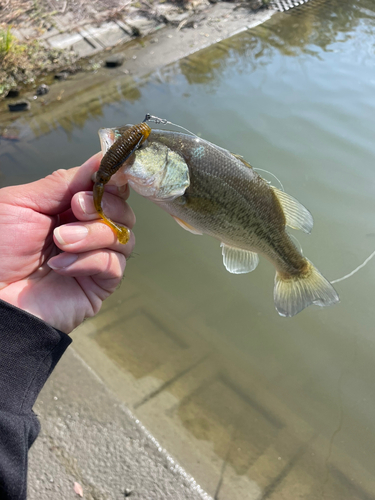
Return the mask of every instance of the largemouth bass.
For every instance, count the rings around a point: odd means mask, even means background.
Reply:
[[[274,302],[280,316],[291,317],[312,304],[328,306],[338,302],[339,298],[334,288],[313,265],[310,261],[301,254],[292,241],[286,230],[287,226],[307,232],[311,232],[313,221],[310,212],[292,197],[269,184],[241,157],[195,136],[169,131],[152,129],[150,134],[128,158],[115,176],[117,185],[128,182],[135,191],[152,201],[173,216],[177,223],[185,229],[195,234],[208,234],[221,242],[224,267],[230,272],[237,274],[251,272],[257,267],[260,253],[275,265]],[[100,129],[99,134],[104,155],[132,126],[115,129]]]

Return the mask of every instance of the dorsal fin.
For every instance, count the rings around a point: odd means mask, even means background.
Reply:
[[[251,169],[253,169],[253,167],[240,155],[233,153],[231,153],[234,157],[240,161],[247,167]]]
[[[300,203],[296,199],[282,191],[278,189],[273,186],[270,186],[273,190],[279,201],[282,207],[286,220],[286,225],[294,229],[299,229],[307,233],[311,232],[313,225],[313,219],[311,213]]]

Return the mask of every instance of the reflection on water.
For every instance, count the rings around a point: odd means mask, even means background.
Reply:
[[[172,219],[151,203],[133,194],[130,201],[137,215],[137,254],[129,261],[123,286],[104,306],[100,316],[85,323],[76,333],[74,346],[203,487],[218,499],[309,499],[366,500],[375,498],[375,424],[374,263],[337,287],[342,304],[326,309],[311,307],[292,319],[281,319],[274,310],[272,296],[274,269],[265,261],[250,275],[236,276],[225,272],[218,242],[184,232]],[[59,105],[35,115],[29,122],[19,118],[20,142],[0,143],[0,166],[3,184],[31,180],[54,169],[78,164],[99,148],[97,130],[101,127],[140,122],[146,111],[169,119],[243,156],[255,167],[273,171],[283,182],[285,190],[307,206],[314,215],[315,226],[311,236],[298,235],[305,253],[330,280],[341,277],[362,262],[374,249],[374,190],[375,124],[374,59],[375,7],[372,1],[314,0],[286,14],[276,15],[265,24],[197,53],[141,81],[123,77],[111,82],[93,81],[91,89],[79,91],[79,78],[68,108]]]
[[[368,20],[373,21],[374,15],[374,6],[372,0],[349,2],[338,0],[314,0],[314,2],[295,10],[288,16],[279,17],[277,24],[272,29],[271,24],[258,28],[261,38],[266,42],[265,47],[276,47],[283,55],[292,56],[297,56],[302,53],[319,56],[320,51],[330,51],[329,46],[337,42],[344,43],[353,37],[356,27]]]
[[[351,3],[340,0],[314,0],[314,2],[295,9],[289,13],[275,16],[269,21],[242,35],[233,37],[180,61],[180,70],[189,84],[206,84],[210,82],[215,86],[219,86],[220,76],[227,68],[235,67],[236,72],[240,71],[250,65],[253,71],[261,64],[269,65],[270,58],[275,57],[279,54],[286,56],[295,57],[305,54],[321,58],[321,51],[331,51],[330,46],[336,42],[343,43],[353,38],[357,26],[374,19],[374,5],[372,0]],[[358,40],[358,46],[363,42]]]

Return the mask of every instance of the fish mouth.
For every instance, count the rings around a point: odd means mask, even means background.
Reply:
[[[116,139],[116,134],[115,129],[105,128],[103,128],[99,130],[100,146],[101,144],[101,151],[103,155],[104,156],[108,149],[112,146]]]

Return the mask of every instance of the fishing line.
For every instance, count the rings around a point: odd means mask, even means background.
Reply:
[[[367,264],[375,255],[375,250],[365,261],[351,272],[348,274],[338,279],[331,281],[331,283],[336,283],[344,280],[352,276]]]
[[[254,170],[259,171],[265,172],[274,177],[278,182],[279,183],[282,190],[283,191],[285,192],[284,186],[283,185],[279,179],[278,179],[276,175],[271,172],[268,171],[264,169],[258,168],[253,167]]]
[[[231,154],[229,151],[216,145],[211,142],[204,139],[195,134],[189,130],[179,125],[175,124],[171,122],[166,119],[162,119],[152,115],[148,114],[146,114],[144,121],[144,122],[148,122],[149,121],[153,123],[160,124],[168,124],[174,126],[183,130],[187,132],[194,137],[195,137],[200,141],[204,142],[212,146],[218,151],[222,154],[224,154],[223,152],[229,153]],[[280,184],[282,183],[279,180]]]
[[[144,121],[145,122],[149,122],[147,121],[157,124],[161,124],[165,125],[168,124],[174,126],[183,130],[187,132],[191,135],[203,141],[216,147],[218,147],[216,145],[198,136],[189,130],[179,125],[175,124],[171,122],[166,119],[164,119],[148,114],[146,114]],[[252,167],[254,171],[260,171],[265,172],[274,177],[279,184],[281,188],[281,190],[285,192],[284,186],[283,186],[282,182],[278,179],[276,175],[271,172],[268,171],[260,168],[256,168]],[[269,181],[265,181],[270,183],[271,184]]]
[[[288,232],[289,237],[290,237],[295,241],[297,245],[296,245],[298,249],[299,249],[301,254],[303,255],[303,250],[301,245],[299,241],[296,236],[295,236],[292,234]]]
[[[168,124],[174,126],[183,130],[187,132],[191,135],[197,137],[198,139],[202,139],[197,136],[197,135],[185,128],[179,125],[175,124],[171,122],[166,119],[162,119],[152,115],[148,114],[146,114],[144,121],[145,122],[149,122],[147,121],[157,124],[164,124],[162,125]]]

